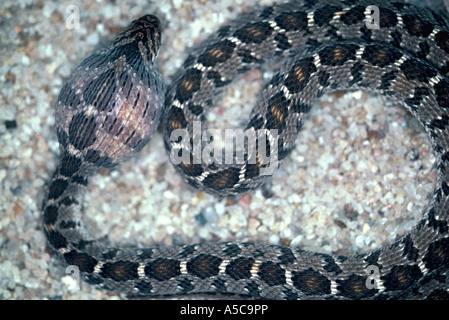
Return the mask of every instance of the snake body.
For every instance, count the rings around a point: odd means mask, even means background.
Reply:
[[[255,9],[218,30],[214,35],[192,50],[170,88],[165,92],[163,79],[155,64],[161,38],[160,23],[155,16],[147,15],[131,23],[110,46],[85,59],[63,86],[57,102],[56,128],[61,150],[60,162],[50,184],[43,205],[43,226],[50,247],[63,263],[77,267],[86,281],[101,288],[132,295],[160,295],[198,293],[232,293],[272,299],[369,299],[412,298],[449,299],[449,230],[449,37],[447,20],[431,11],[397,1],[361,1],[303,0]],[[324,92],[342,89],[361,89],[383,94],[404,105],[424,127],[429,136],[436,156],[437,180],[432,200],[422,218],[409,233],[389,246],[366,254],[339,256],[311,252],[296,248],[258,243],[208,243],[140,249],[115,248],[95,239],[82,225],[83,197],[89,177],[101,168],[114,166],[132,156],[144,146],[161,122],[168,155],[181,155],[188,160],[174,165],[190,184],[218,196],[234,195],[254,189],[268,179],[267,169],[278,168],[293,146],[304,117],[310,110],[312,102]],[[279,72],[265,85],[242,133],[248,137],[257,132],[265,133],[251,143],[246,140],[240,160],[234,152],[232,164],[226,165],[218,156],[212,161],[198,161],[195,123],[203,120],[206,110],[223,88],[243,73],[273,59],[285,61]],[[379,9],[379,28],[369,28],[366,22],[373,10],[370,4]],[[264,152],[277,157],[263,158],[262,146],[265,142],[268,147]],[[371,274],[374,269],[379,271],[377,278]],[[174,132],[187,134],[173,136]]]

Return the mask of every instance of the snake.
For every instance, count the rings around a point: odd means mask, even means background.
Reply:
[[[110,45],[96,52],[81,63],[63,85],[56,103],[56,132],[60,147],[59,162],[46,190],[42,208],[43,214],[42,225],[50,249],[62,264],[77,268],[83,280],[96,287],[129,296],[155,296],[223,293],[270,299],[449,299],[449,28],[448,19],[430,10],[399,1],[365,0],[301,0],[267,6],[256,6],[219,29],[189,51],[187,58],[168,87],[156,65],[161,39],[161,22],[155,15],[145,15],[124,28]],[[388,246],[366,253],[343,255],[319,253],[298,248],[257,242],[211,242],[143,248],[121,248],[95,238],[85,226],[83,201],[89,178],[101,169],[113,167],[132,157],[145,146],[157,128],[161,128],[167,154],[176,170],[188,184],[218,197],[228,197],[251,191],[269,180],[294,146],[302,124],[316,99],[326,92],[356,89],[382,95],[404,106],[421,124],[429,137],[436,160],[437,179],[431,199],[422,217],[409,232]],[[283,64],[260,92],[245,126],[233,140],[240,148],[224,155],[211,149],[211,139],[203,137],[206,112],[227,86],[245,73],[272,61]]]

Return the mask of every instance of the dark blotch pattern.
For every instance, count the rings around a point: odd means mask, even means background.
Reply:
[[[410,35],[414,36],[427,37],[428,37],[433,30],[433,26],[430,22],[422,20],[418,16],[414,15],[404,15],[403,14],[402,19],[404,23],[404,27]]]
[[[282,92],[278,93],[269,99],[268,103],[267,116],[267,129],[271,130],[272,129],[283,130],[285,127],[288,114],[288,108],[289,102],[284,96]]]
[[[419,250],[415,247],[411,238],[410,235],[407,235],[402,241],[402,242],[404,246],[404,254],[407,258],[409,260],[415,262],[417,261],[419,253]]]
[[[292,280],[295,287],[299,290],[306,295],[323,295],[331,293],[331,281],[326,277],[321,274],[317,271],[310,268],[306,270],[301,272],[292,272]]]
[[[367,289],[366,283],[367,277],[365,277],[354,275],[350,275],[347,279],[343,280],[337,280],[337,288],[344,297],[352,299],[358,299],[367,298],[371,297],[377,293],[378,289]]]
[[[209,277],[214,276],[218,274],[220,265],[223,260],[216,256],[204,254],[201,254],[187,262],[187,268],[188,272],[194,275],[203,279]]]
[[[407,289],[423,276],[421,270],[416,264],[411,266],[394,266],[386,275],[381,277],[381,279],[386,289],[390,291],[401,290]]]
[[[380,28],[390,28],[396,26],[398,22],[397,15],[392,10],[385,8],[380,8],[379,13],[379,20]]]
[[[44,214],[43,221],[45,225],[53,225],[57,221],[58,215],[58,207],[51,205],[45,209]]]
[[[270,25],[266,22],[258,22],[254,23],[250,23],[239,29],[234,32],[234,36],[244,43],[253,43],[258,44],[262,42],[268,38],[271,34],[273,30]]]
[[[52,246],[54,248],[57,250],[58,249],[67,247],[67,239],[60,233],[54,230],[49,230],[51,231],[45,230],[46,236],[49,242]]]
[[[71,155],[66,152],[62,158],[61,161],[61,166],[60,173],[66,177],[70,177],[76,173],[80,168],[82,163],[81,159],[79,159]]]
[[[260,265],[258,274],[261,279],[270,286],[281,285],[282,285],[286,283],[285,272],[280,265],[275,263],[271,261],[267,261],[269,262],[265,262]]]
[[[79,252],[75,250],[73,250],[64,254],[64,258],[68,265],[74,265],[78,266],[80,271],[83,272],[92,273],[94,269],[95,266],[97,265],[98,261],[94,258],[85,253]]]
[[[424,98],[428,96],[430,94],[430,90],[424,87],[415,87],[413,97],[409,98],[406,99],[405,102],[412,110],[416,110],[416,108],[420,105]]]
[[[362,58],[374,65],[382,68],[393,63],[401,58],[402,55],[398,50],[388,49],[384,46],[373,45],[369,45],[363,50]]]
[[[316,72],[316,68],[313,62],[313,58],[305,58],[300,60],[291,68],[285,81],[285,86],[288,88],[289,92],[293,94],[301,92],[305,87],[312,73]]]
[[[174,130],[179,129],[185,129],[187,126],[187,122],[182,109],[176,107],[172,107],[169,112],[167,120],[168,120],[168,128],[170,135]]]
[[[181,162],[178,166],[184,173],[186,175],[190,177],[193,177],[200,176],[204,171],[201,165],[202,164],[195,164],[191,162],[187,163]]]
[[[303,31],[307,30],[307,14],[304,12],[281,12],[275,19],[276,24],[282,29],[286,30],[287,31]]]
[[[158,258],[146,264],[144,268],[145,275],[151,278],[161,281],[168,280],[181,274],[180,267],[180,263],[178,260],[170,259]]]
[[[48,198],[50,199],[54,199],[59,198],[62,194],[67,188],[68,186],[68,182],[65,180],[59,179],[55,179],[57,180],[53,180],[51,185],[50,185]]]
[[[363,6],[357,6],[344,13],[341,17],[341,21],[348,25],[350,25],[358,23],[364,20],[365,18],[364,11],[365,13],[365,7]]]
[[[228,40],[223,40],[212,45],[207,48],[204,53],[199,56],[197,61],[203,65],[207,67],[212,67],[218,64],[226,61],[233,55],[234,49],[236,45],[232,42]]]
[[[324,48],[319,52],[320,61],[322,65],[333,66],[341,66],[349,60],[355,60],[356,56],[356,51],[359,47],[353,44],[346,44],[342,45],[329,46]]]
[[[439,31],[435,36],[435,40],[438,46],[445,52],[449,54],[449,33],[446,31]]]
[[[138,279],[138,274],[137,270],[139,266],[139,264],[135,262],[127,261],[118,261],[111,263],[106,263],[102,266],[100,274],[105,278],[109,278],[115,281],[121,282]]]
[[[240,257],[230,262],[226,267],[226,273],[234,279],[236,280],[245,279],[249,279],[251,276],[251,268],[255,261],[253,258]]]
[[[416,80],[422,82],[428,82],[428,80],[436,75],[436,71],[428,65],[425,65],[418,61],[414,59],[410,59],[405,61],[401,64],[400,68],[404,73],[404,74],[408,80]]]
[[[439,106],[446,109],[449,109],[449,81],[445,79],[441,79],[434,87],[436,98],[437,101]]]
[[[260,166],[257,162],[256,164],[247,164],[246,166],[245,175],[245,179],[251,179],[256,177],[259,176],[260,172]]]
[[[179,83],[176,89],[176,93],[175,98],[182,104],[191,98],[196,91],[200,88],[202,76],[202,72],[194,68],[189,68],[184,74],[178,83]],[[176,109],[175,107],[171,109]]]
[[[315,24],[320,27],[327,26],[330,22],[334,16],[336,12],[338,12],[342,10],[342,8],[333,5],[329,5],[324,7],[316,9],[313,16]]]
[[[449,267],[449,238],[445,238],[436,241],[430,244],[428,248],[427,252],[423,260],[425,264],[426,268],[432,271],[437,269],[441,267]]]
[[[203,183],[206,187],[211,188],[218,190],[221,190],[234,187],[238,183],[239,179],[239,174],[240,170],[237,168],[229,168],[222,171],[215,173],[209,174],[203,181]]]

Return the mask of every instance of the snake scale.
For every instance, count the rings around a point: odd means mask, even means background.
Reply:
[[[101,288],[131,295],[164,295],[198,293],[231,293],[269,299],[449,299],[449,233],[449,25],[447,20],[432,11],[396,1],[334,0],[303,0],[257,8],[222,27],[212,36],[191,51],[171,87],[165,90],[163,78],[155,64],[161,40],[161,22],[153,15],[143,16],[121,32],[112,44],[84,60],[62,87],[56,106],[56,129],[61,151],[59,164],[49,185],[43,205],[43,226],[50,248],[61,261],[78,268],[84,280]],[[100,169],[112,167],[136,154],[148,141],[160,122],[168,155],[182,155],[187,160],[174,165],[191,185],[218,196],[229,196],[253,190],[271,176],[265,170],[278,167],[292,148],[301,125],[314,100],[326,91],[360,89],[384,95],[404,105],[426,129],[436,156],[437,180],[432,199],[422,218],[410,232],[391,245],[369,253],[346,256],[322,254],[289,247],[259,243],[203,243],[191,245],[146,248],[115,248],[95,239],[83,225],[83,197],[89,177]],[[212,161],[198,161],[195,123],[203,121],[206,110],[224,87],[247,71],[273,59],[285,61],[279,71],[264,87],[243,131],[246,136],[262,132],[255,140],[245,139],[243,159],[226,164],[217,157]],[[379,26],[372,28],[367,24],[374,10],[370,5],[375,5],[379,13]],[[370,275],[370,268],[378,268],[377,278]],[[187,133],[173,136],[174,131]],[[263,152],[270,155],[268,162]]]

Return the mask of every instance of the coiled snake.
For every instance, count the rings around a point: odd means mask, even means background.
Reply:
[[[396,1],[363,1],[302,0],[257,9],[223,27],[190,53],[172,87],[165,94],[164,83],[155,63],[161,39],[160,22],[155,16],[147,15],[131,23],[110,46],[85,59],[64,85],[57,101],[56,128],[61,150],[60,163],[53,177],[43,204],[43,226],[50,246],[62,262],[78,267],[85,280],[100,287],[131,295],[158,295],[209,292],[233,293],[273,299],[329,298],[352,299],[377,298],[448,298],[449,235],[448,228],[449,214],[449,28],[446,20],[433,12]],[[304,116],[310,111],[312,101],[326,91],[338,89],[362,89],[380,93],[400,102],[418,119],[429,135],[437,160],[438,177],[432,200],[423,217],[410,233],[389,246],[370,253],[351,256],[334,256],[287,247],[257,243],[210,243],[142,249],[110,248],[87,233],[82,225],[83,197],[89,176],[101,168],[114,166],[132,156],[144,147],[161,121],[165,145],[172,160],[179,156],[184,159],[174,165],[191,185],[222,197],[248,191],[262,184],[280,164],[293,146]],[[213,161],[204,161],[195,147],[203,147],[194,126],[204,118],[205,110],[222,88],[245,72],[273,58],[285,60],[284,66],[264,87],[242,133],[245,137],[242,154],[232,153],[231,165],[223,164],[217,156]],[[370,28],[371,14],[378,8],[379,26]],[[372,266],[380,271],[378,278],[370,278],[369,270]]]

